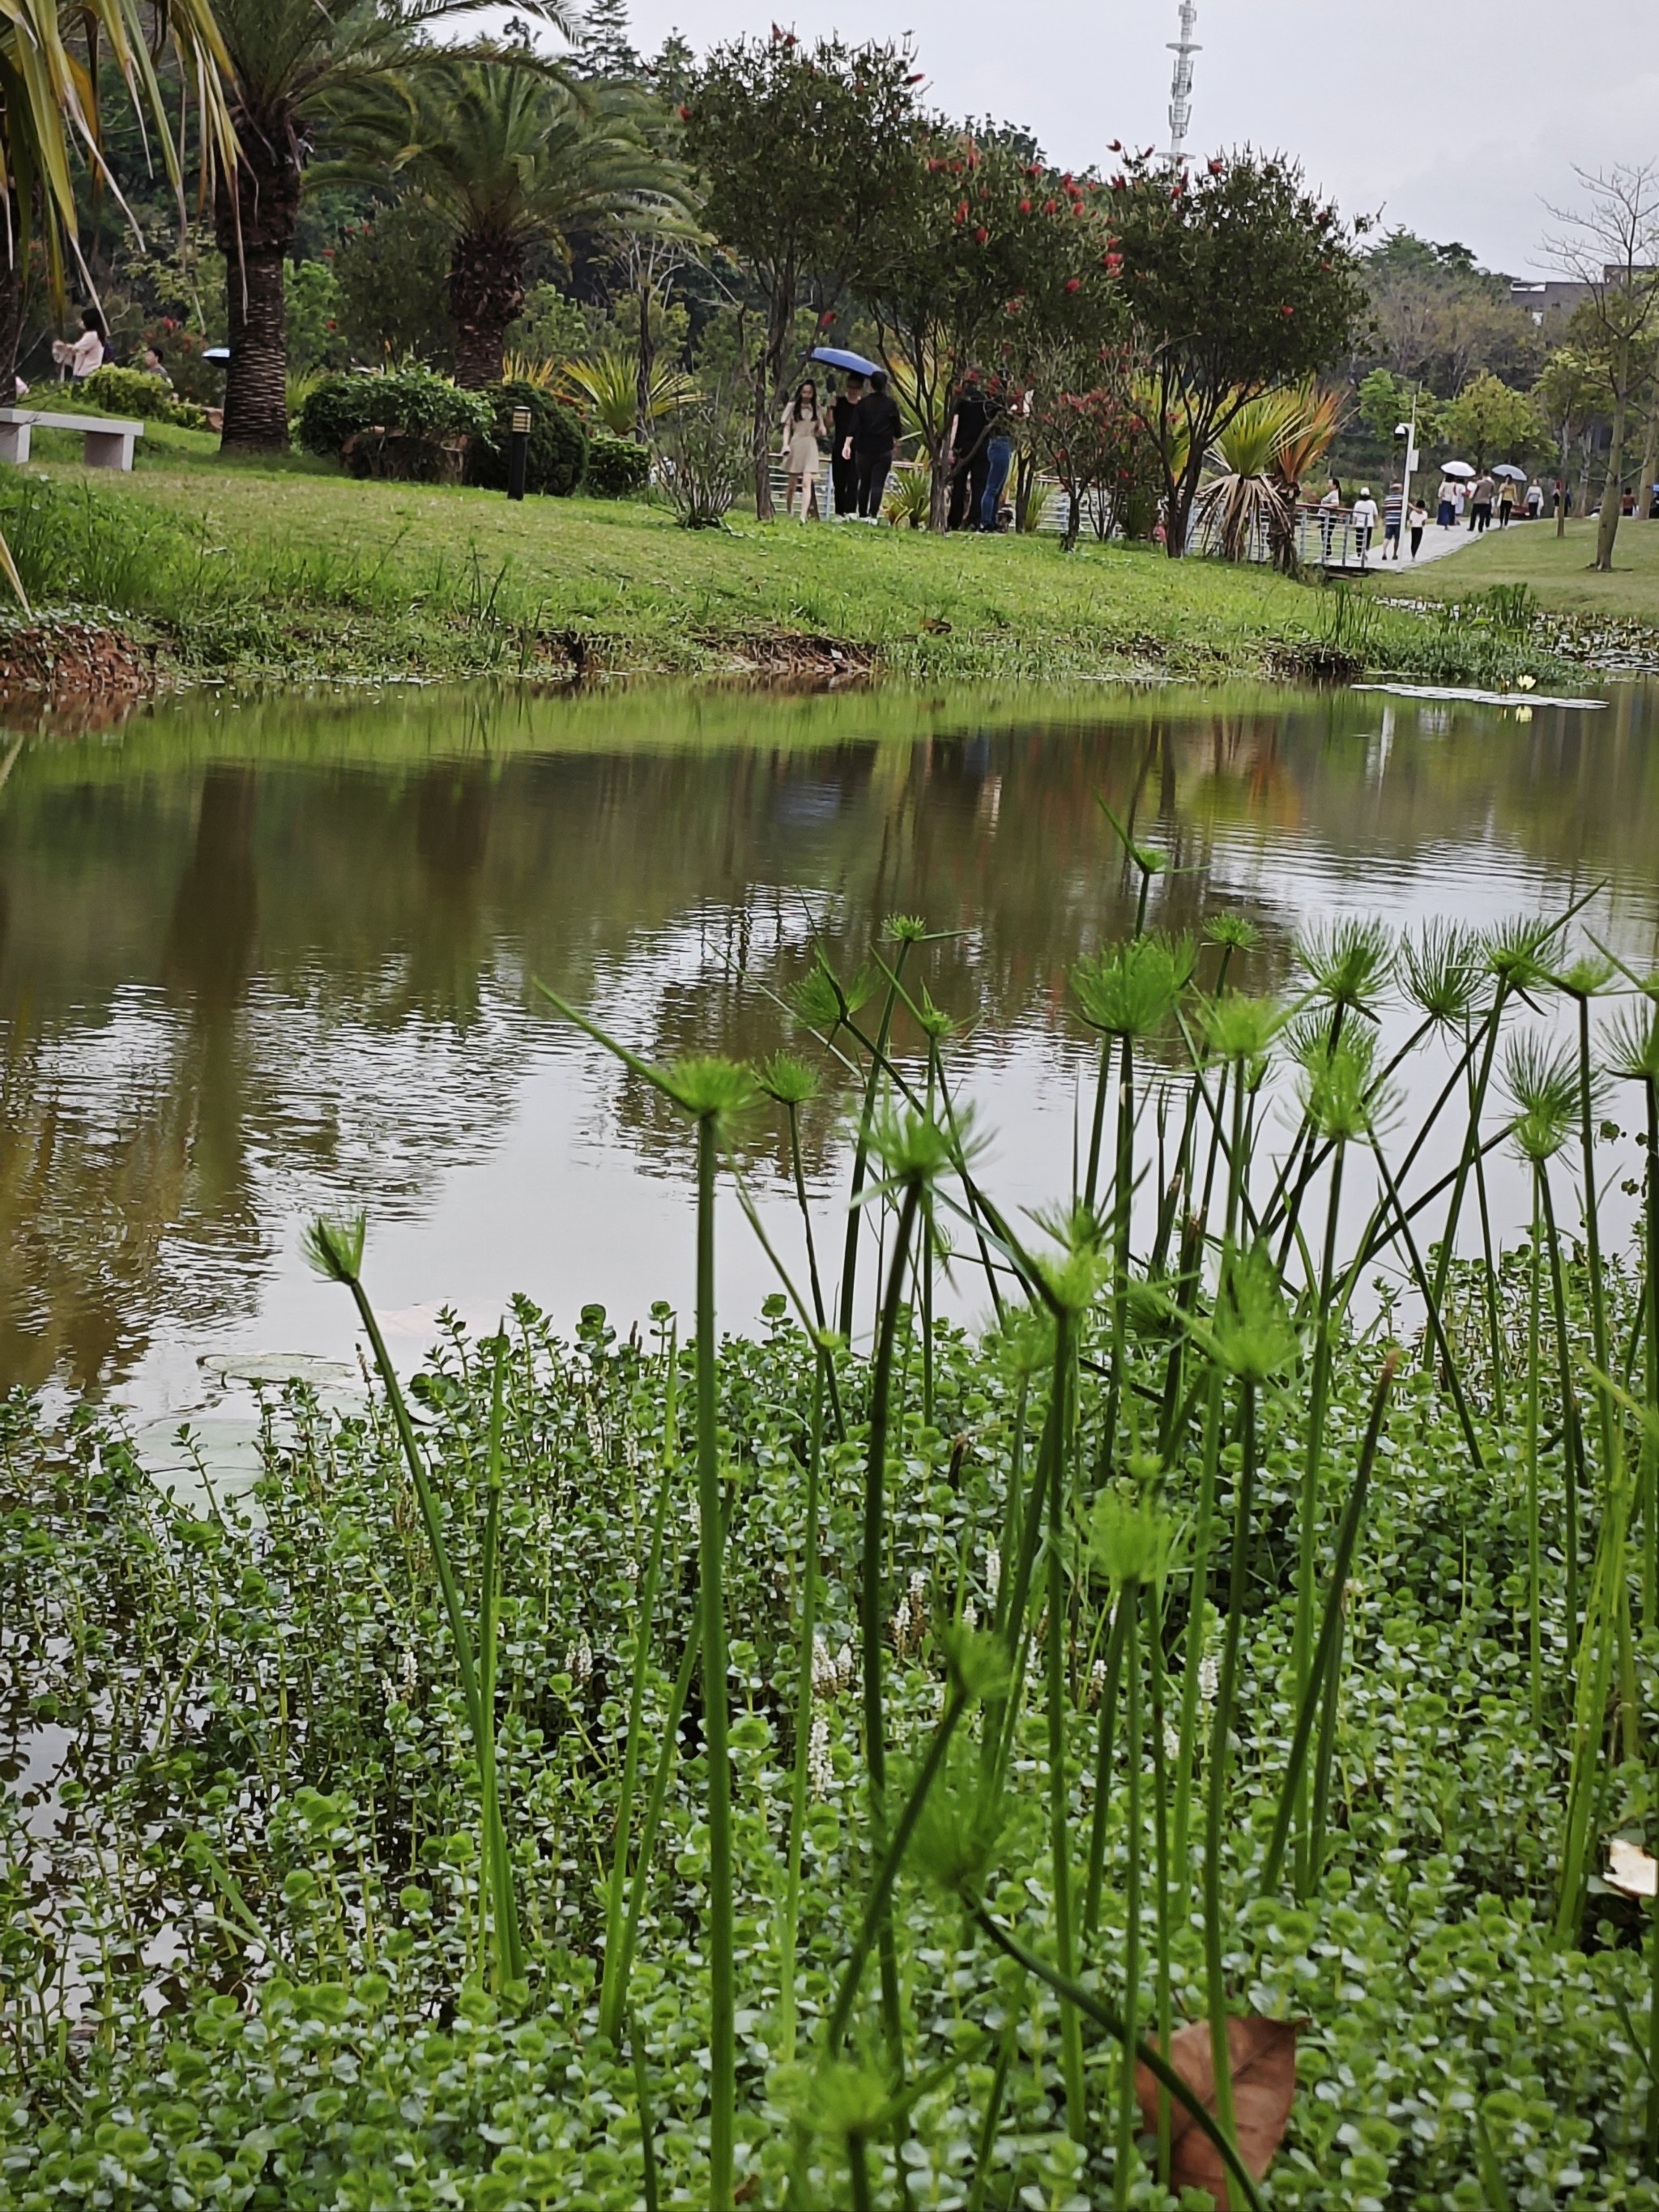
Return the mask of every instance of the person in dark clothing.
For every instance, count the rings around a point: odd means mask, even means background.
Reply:
[[[886,372],[877,369],[871,377],[871,387],[855,410],[849,448],[857,467],[858,511],[861,518],[874,522],[879,519],[880,507],[902,423],[898,405],[889,391]]]
[[[848,372],[842,392],[834,400],[831,410],[831,474],[835,516],[838,519],[857,514],[857,467],[851,449],[856,410],[865,393],[865,379],[858,372]]]
[[[970,521],[977,526],[989,471],[988,447],[992,413],[975,369],[966,374],[955,406],[949,443],[950,465],[950,498],[947,528],[955,532]]]

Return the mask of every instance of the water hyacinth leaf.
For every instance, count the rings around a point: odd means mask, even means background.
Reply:
[[[1297,2025],[1255,2014],[1229,2017],[1227,2027],[1234,2111],[1234,2143],[1243,2164],[1256,2179],[1264,2178],[1283,2138],[1295,2093]],[[1170,2181],[1174,2190],[1208,2190],[1218,2212],[1229,2212],[1228,2177],[1217,2146],[1198,2128],[1190,2112],[1176,2104],[1170,2113],[1171,2161]],[[1216,2091],[1209,2022],[1200,2021],[1177,2031],[1169,2045],[1168,2061],[1207,2111],[1215,2112]],[[1147,2132],[1157,2131],[1160,2089],[1151,2071],[1143,2063],[1136,2069],[1136,2093]]]

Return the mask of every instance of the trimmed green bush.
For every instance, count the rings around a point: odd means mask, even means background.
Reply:
[[[621,497],[636,495],[647,489],[651,459],[647,448],[631,441],[601,433],[591,435],[586,489],[590,495]]]
[[[62,397],[54,393],[49,403],[55,408],[64,405],[118,417],[161,422],[187,428],[206,428],[205,410],[194,402],[179,398],[164,378],[135,368],[108,365],[98,369]]]
[[[475,444],[469,457],[469,480],[485,488],[504,489],[507,484],[512,412],[518,407],[528,407],[532,418],[527,462],[526,489],[533,493],[567,497],[582,488],[589,467],[589,438],[574,412],[540,387],[514,380],[492,386],[478,396],[491,410],[492,422],[487,434]]]
[[[384,375],[347,371],[322,377],[306,395],[300,414],[300,439],[306,450],[326,458],[345,457],[356,472],[368,473],[379,465],[384,472],[436,477],[446,465],[445,442],[465,437],[476,441],[489,434],[492,416],[488,400],[423,368],[411,366]],[[348,455],[348,443],[376,432],[384,434],[372,456],[362,444]],[[388,448],[398,448],[392,466]]]

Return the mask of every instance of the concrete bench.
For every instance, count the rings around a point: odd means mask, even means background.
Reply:
[[[30,458],[32,432],[35,428],[76,432],[83,437],[83,461],[88,467],[132,471],[135,441],[145,433],[143,421],[97,417],[80,413],[60,413],[13,407],[0,409],[0,461],[24,465]]]

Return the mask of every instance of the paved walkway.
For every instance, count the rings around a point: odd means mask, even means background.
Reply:
[[[1425,530],[1421,547],[1415,563],[1410,557],[1408,537],[1402,546],[1401,561],[1382,561],[1381,545],[1373,544],[1366,564],[1367,573],[1403,574],[1449,556],[1477,541],[1477,535],[1468,529],[1467,518],[1461,523],[1443,530],[1431,520]],[[1510,531],[1532,531],[1544,526],[1541,520],[1537,523],[1510,523]],[[1499,526],[1493,522],[1488,534],[1497,534]]]

